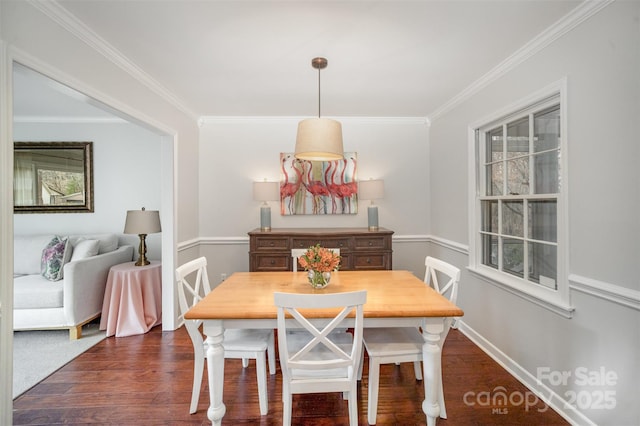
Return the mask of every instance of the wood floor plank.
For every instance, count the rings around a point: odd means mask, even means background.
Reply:
[[[182,328],[174,332],[163,332],[158,326],[145,335],[106,339],[69,363],[15,400],[13,413],[15,425],[86,424],[130,425],[207,425],[208,389],[205,373],[197,414],[189,415],[193,368],[193,348],[186,331]],[[568,425],[566,421],[539,400],[536,405],[519,404],[517,397],[503,406],[478,399],[478,393],[485,392],[492,396],[502,390],[508,395],[531,395],[527,389],[457,330],[451,330],[443,351],[444,390],[448,419],[439,419],[438,425]],[[269,414],[260,416],[254,362],[243,370],[240,360],[227,360],[225,367],[225,396],[226,413],[223,425],[276,425],[282,423],[281,378],[279,366],[277,375],[268,377]],[[425,425],[425,418],[421,406],[424,395],[424,384],[415,379],[412,364],[392,365],[381,366],[377,425]],[[309,426],[348,425],[348,404],[339,394],[293,395],[293,424]],[[364,376],[358,390],[359,424],[367,425],[367,379],[368,363],[365,357]]]

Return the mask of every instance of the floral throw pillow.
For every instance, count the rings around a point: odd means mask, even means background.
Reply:
[[[41,266],[41,272],[42,276],[51,281],[57,281],[63,278],[63,265],[68,262],[71,256],[72,247],[67,237],[55,236],[42,251]]]

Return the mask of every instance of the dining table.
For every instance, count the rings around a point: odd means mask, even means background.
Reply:
[[[293,272],[236,272],[223,281],[184,315],[185,320],[203,320],[203,331],[206,336],[207,349],[206,354],[210,404],[206,415],[213,425],[220,426],[226,410],[223,400],[224,378],[224,350],[222,345],[224,329],[276,329],[277,309],[274,303],[274,292],[309,294],[335,293],[367,290],[367,303],[363,306],[364,327],[421,327],[424,339],[423,352],[423,380],[425,391],[425,399],[422,404],[428,426],[434,425],[440,414],[438,399],[441,378],[441,336],[447,317],[459,317],[465,315],[462,310],[409,271],[399,270],[352,270],[333,272],[328,286],[317,290],[309,285],[307,271]],[[333,311],[314,310],[314,320],[321,321],[336,315]]]

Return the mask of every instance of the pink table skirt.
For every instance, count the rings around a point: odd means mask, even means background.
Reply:
[[[135,266],[133,262],[125,263],[113,266],[110,270],[107,281],[100,325],[100,330],[106,330],[106,335],[120,337],[146,333],[153,327],[161,323],[162,303],[162,296],[161,263],[156,261],[147,266]]]

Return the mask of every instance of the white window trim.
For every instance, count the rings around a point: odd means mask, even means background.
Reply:
[[[568,175],[567,82],[566,77],[469,125],[468,130],[468,162],[469,178],[468,182],[469,230],[469,270],[478,277],[496,286],[565,317],[570,318],[574,309],[570,304],[569,282],[568,277],[569,273],[568,202]],[[555,290],[534,284],[498,271],[481,263],[481,247],[479,235],[480,224],[480,203],[478,199],[478,192],[481,185],[480,177],[482,173],[479,167],[479,152],[477,151],[475,130],[514,114],[546,99],[560,95],[560,124],[561,128],[560,151],[560,176],[561,188],[557,200],[557,241],[558,245],[557,282],[557,289]]]

